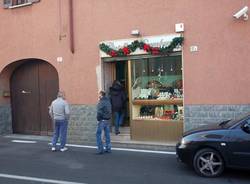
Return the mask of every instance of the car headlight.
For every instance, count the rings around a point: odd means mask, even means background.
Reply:
[[[185,148],[186,146],[190,141],[188,141],[188,139],[184,137],[182,138],[180,143],[181,143],[179,147],[180,148]]]
[[[187,143],[187,139],[185,139],[184,136],[181,140],[181,145],[186,145]]]
[[[182,138],[181,141],[181,145],[185,145],[187,142],[185,138]]]

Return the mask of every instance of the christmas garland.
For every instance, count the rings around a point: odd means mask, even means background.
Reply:
[[[134,41],[130,44],[118,50],[113,49],[104,43],[101,43],[99,46],[100,49],[108,55],[112,57],[122,56],[126,56],[133,52],[138,48],[139,48],[147,52],[148,53],[153,55],[168,54],[174,51],[173,50],[173,49],[180,45],[182,45],[184,38],[182,37],[175,37],[168,46],[154,47],[153,47],[146,43],[145,42],[136,40]]]

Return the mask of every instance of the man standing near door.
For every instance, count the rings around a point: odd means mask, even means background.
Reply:
[[[104,152],[109,153],[111,152],[111,148],[110,131],[109,126],[110,128],[110,121],[112,114],[111,109],[111,105],[110,100],[106,97],[106,93],[104,91],[100,91],[98,95],[99,95],[99,101],[97,105],[97,124],[98,122],[96,134],[97,150],[97,154],[103,154]],[[104,131],[106,148],[104,151],[102,140],[102,133]]]
[[[64,92],[59,91],[56,99],[52,102],[50,107],[49,109],[49,113],[53,121],[54,125],[54,132],[52,140],[52,146],[51,150],[54,151],[56,151],[56,144],[58,140],[59,136],[60,138],[60,151],[62,152],[67,150],[68,149],[64,146],[66,145],[67,133],[68,122],[70,113],[69,106],[66,100],[65,101],[65,96]]]

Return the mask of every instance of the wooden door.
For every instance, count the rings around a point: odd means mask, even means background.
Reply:
[[[40,62],[39,64],[39,68],[38,72],[39,79],[40,107],[40,113],[41,131],[41,135],[51,135],[53,131],[51,130],[53,129],[52,125],[51,120],[48,113],[48,108],[52,101],[56,98],[58,90],[59,90],[58,77],[56,70],[46,62]]]
[[[39,91],[38,77],[37,72],[38,74],[38,69],[37,65],[28,63],[18,68],[14,73],[11,79],[11,93],[13,120],[13,132],[16,133],[33,134],[37,134],[40,132],[39,101]]]
[[[49,64],[45,62],[38,60],[33,61],[28,61],[24,64],[17,68],[13,73],[11,80],[11,94],[13,126],[13,132],[16,133],[30,134],[41,135],[48,135],[52,130],[52,125],[48,113],[48,107],[52,100],[55,99],[58,88],[58,76],[56,70]]]

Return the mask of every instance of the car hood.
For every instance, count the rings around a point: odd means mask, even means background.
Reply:
[[[192,129],[188,131],[184,132],[183,136],[185,136],[196,133],[201,132],[215,130],[226,129],[222,126],[220,126],[220,123],[214,123],[212,124],[206,125],[193,129]]]

